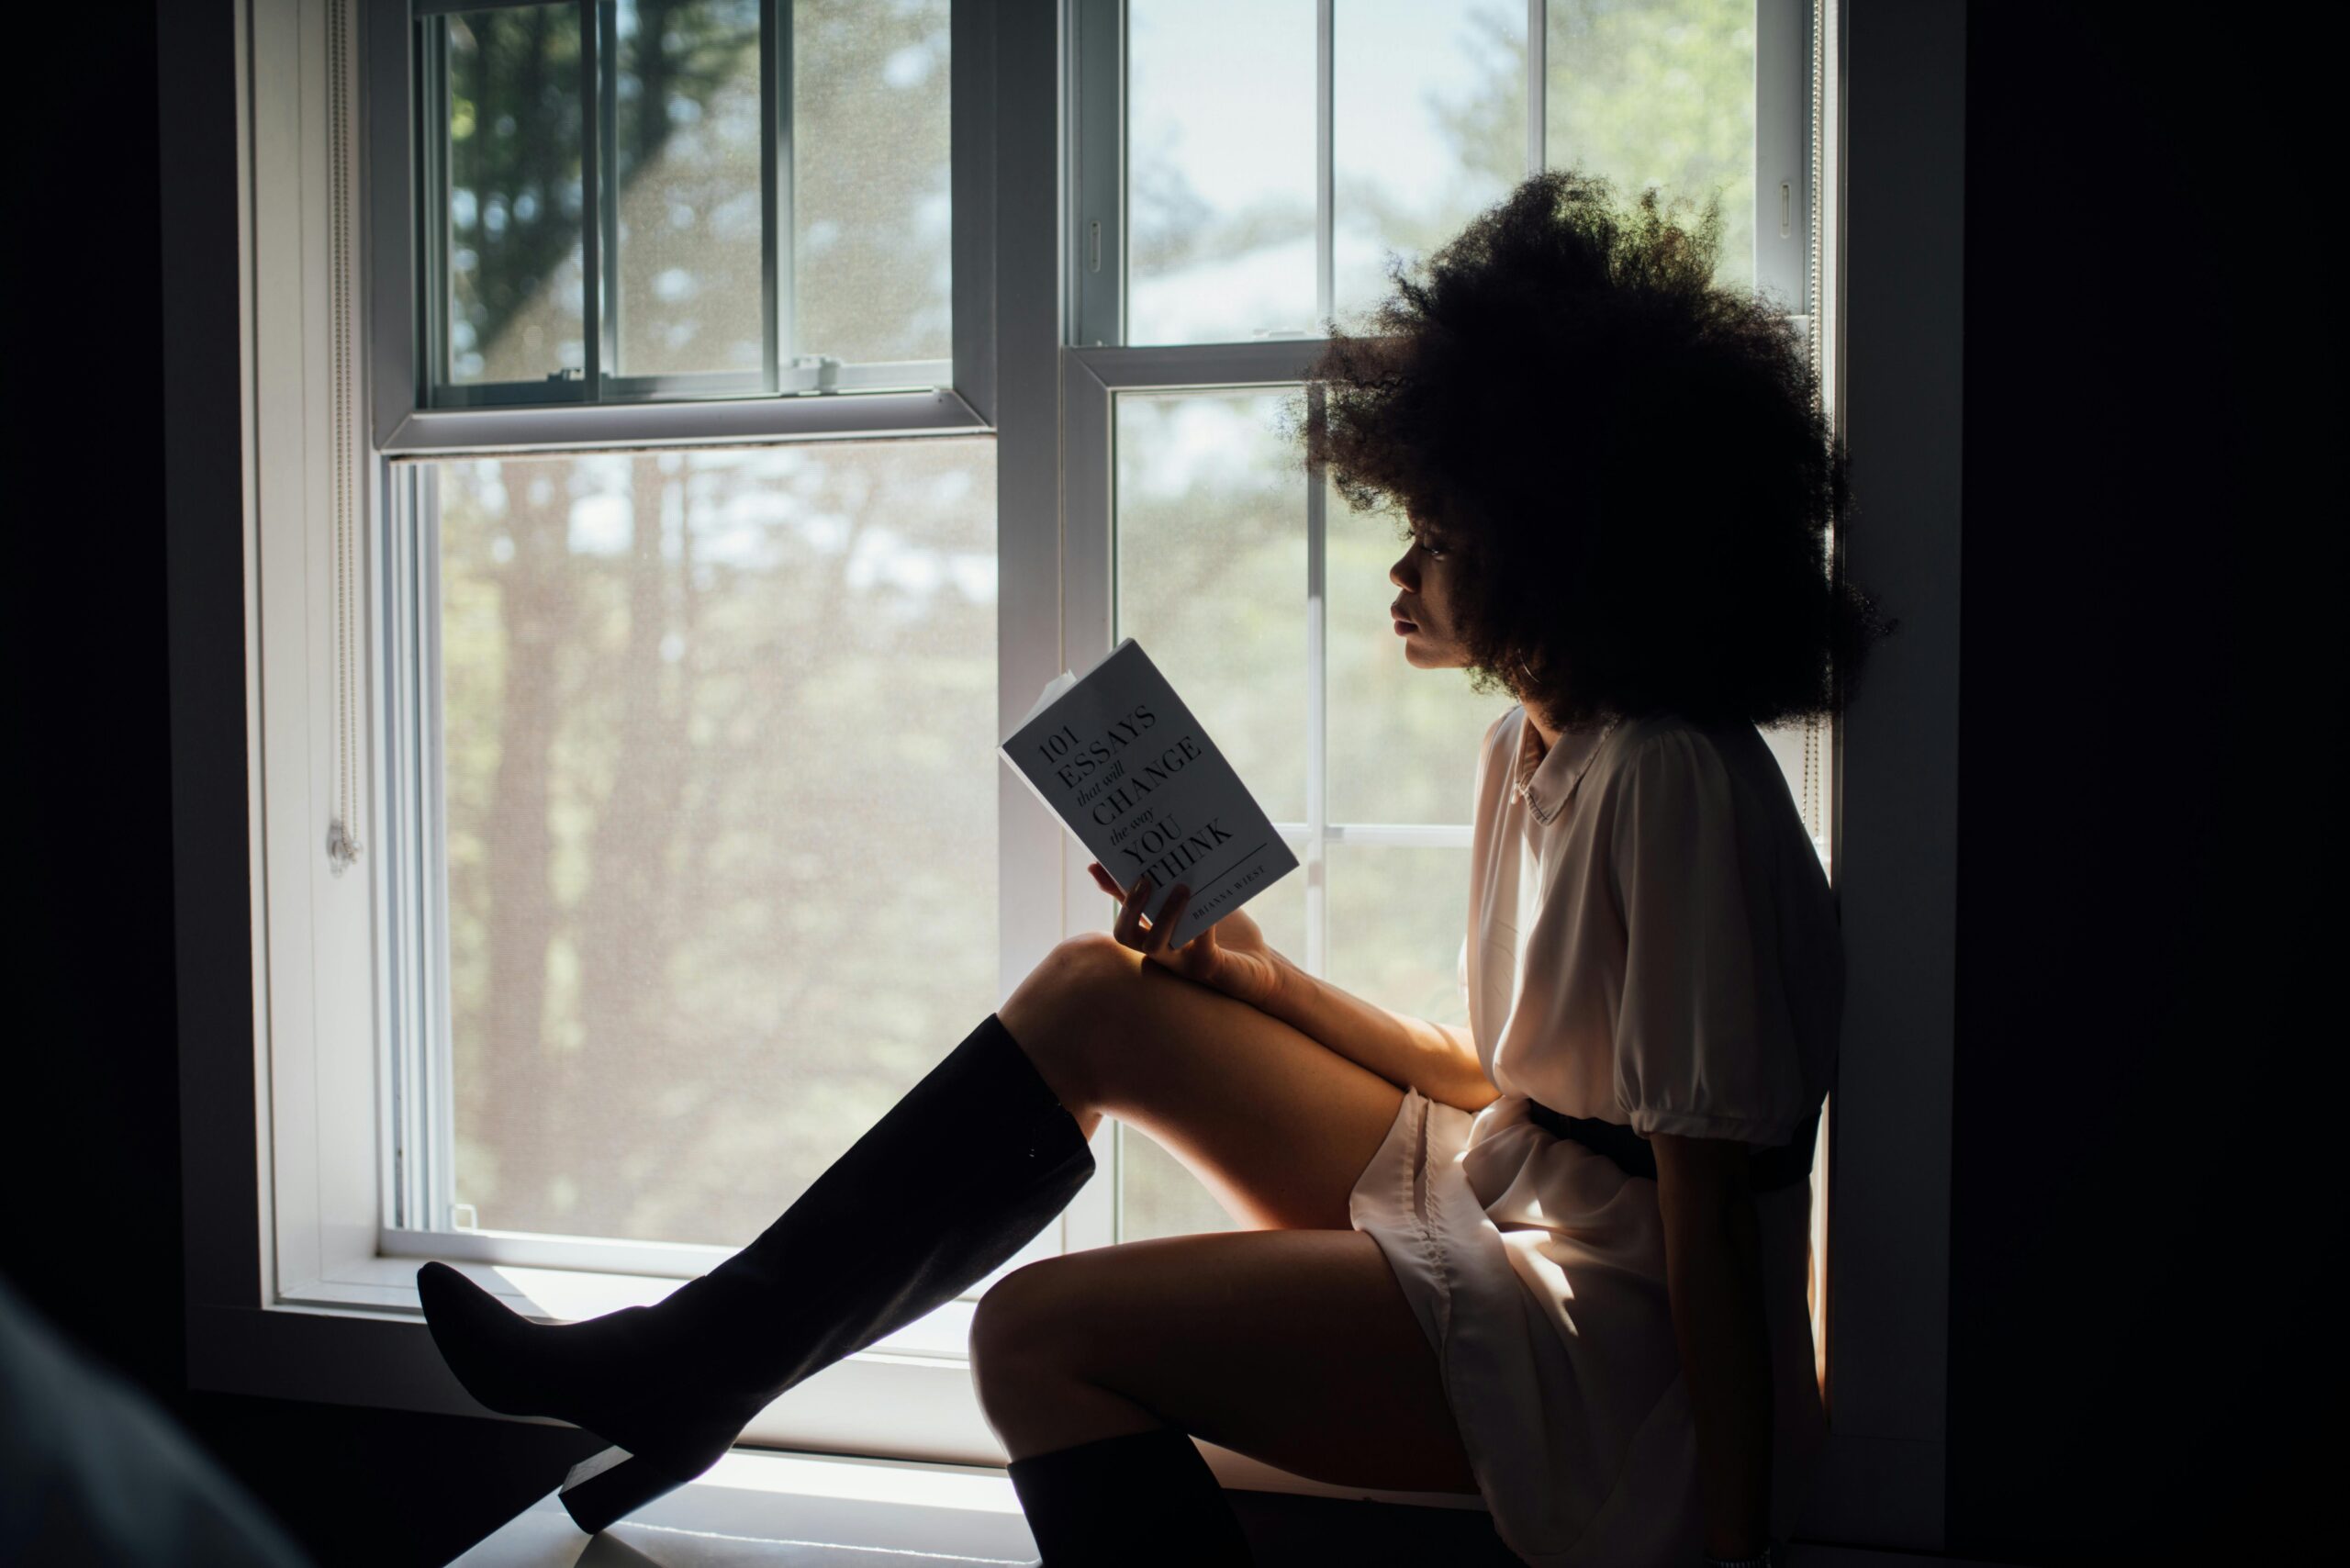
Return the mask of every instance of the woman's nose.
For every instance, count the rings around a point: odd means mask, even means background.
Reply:
[[[1390,580],[1394,585],[1408,591],[1414,589],[1416,583],[1406,576],[1406,566],[1410,557],[1408,552],[1390,567]]]

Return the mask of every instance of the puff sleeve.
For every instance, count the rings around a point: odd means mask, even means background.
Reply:
[[[1787,1142],[1810,1113],[1779,975],[1768,844],[1761,833],[1742,833],[1735,786],[1723,758],[1703,732],[1675,728],[1646,736],[1619,774],[1609,834],[1610,881],[1624,922],[1621,995],[1615,1022],[1614,1065],[1617,1101],[1636,1132],[1732,1139],[1766,1147]]]

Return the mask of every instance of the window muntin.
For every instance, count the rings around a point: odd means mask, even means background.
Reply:
[[[599,403],[925,387],[952,384],[949,0],[576,0],[537,6],[426,2],[417,6],[419,408]]]
[[[443,833],[448,902],[447,975],[454,1138],[452,1203],[469,1206],[482,1229],[731,1246],[746,1243],[996,1002],[995,951],[984,936],[996,881],[994,442],[985,437],[442,462],[428,467],[437,494]]]

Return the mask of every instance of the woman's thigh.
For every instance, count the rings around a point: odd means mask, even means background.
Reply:
[[[1081,1251],[1028,1265],[996,1283],[980,1301],[972,1333],[974,1366],[987,1414],[1014,1459],[1164,1424],[1314,1480],[1388,1490],[1466,1493],[1477,1490],[1427,1338],[1375,1241],[1359,1231],[1287,1230],[1167,1238]]]
[[[1382,1143],[1404,1095],[1401,1088],[1259,1009],[1149,962],[1104,933],[1062,942],[1014,991],[997,1014],[1090,1137],[1105,1112],[1148,1132],[1198,1176],[1240,1225],[1259,1228],[1346,1228],[1351,1186]]]

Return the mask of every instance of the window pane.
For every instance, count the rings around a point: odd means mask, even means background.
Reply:
[[[1479,211],[1504,196],[1527,174],[1526,7],[1519,0],[1469,0],[1436,6],[1420,0],[1350,0],[1335,9],[1333,28],[1334,309],[1343,317],[1373,304],[1388,291],[1386,252],[1399,252],[1407,264],[1452,236]]]
[[[1270,331],[1315,331],[1315,7],[1312,0],[1128,0],[1127,341],[1134,343],[1247,341]]]
[[[1118,1238],[1123,1240],[1230,1230],[1238,1228],[1217,1199],[1167,1150],[1136,1126],[1121,1126]],[[1270,946],[1281,953],[1301,960],[1305,950],[1304,874],[1302,867],[1248,902],[1245,912],[1259,924]],[[1114,911],[1104,896],[1102,928],[1107,930]]]
[[[1753,276],[1755,9],[1753,0],[1549,0],[1546,55],[1546,163],[1606,176],[1628,197],[1649,185],[1697,204],[1718,191],[1724,225],[1718,282],[1751,287]]]
[[[621,0],[616,14],[617,320],[618,374],[635,375],[717,371],[758,372],[764,354],[762,152],[758,0],[705,0],[682,5]]]
[[[1827,827],[1827,783],[1831,771],[1832,729],[1828,724],[1813,725],[1799,722],[1759,731],[1779,765],[1798,815],[1804,820],[1824,869],[1832,872]]]
[[[440,470],[442,676],[457,1195],[487,1227],[735,1246],[748,1241],[996,1003],[996,538],[992,442],[982,437],[447,463]]]
[[[949,0],[792,0],[792,329],[785,353],[829,355],[853,364],[951,357]]]
[[[557,372],[584,372],[580,64],[577,9],[574,6],[544,4],[446,17],[447,184],[448,379],[453,383],[543,381]]]
[[[1431,1022],[1466,1025],[1469,1018],[1459,990],[1458,965],[1468,918],[1470,852],[1465,849],[1340,844],[1331,845],[1328,858],[1329,978],[1332,982],[1371,1002]]]
[[[1118,1240],[1127,1241],[1172,1236],[1225,1232],[1240,1228],[1214,1194],[1167,1149],[1136,1126],[1120,1126],[1118,1154],[1120,1172]]]
[[[1274,428],[1281,394],[1220,392],[1118,395],[1115,400],[1115,636],[1135,636],[1225,754],[1261,808],[1275,822],[1304,822],[1305,815],[1306,701],[1304,471]]]
[[[1473,820],[1475,767],[1486,727],[1512,704],[1506,695],[1476,696],[1460,669],[1420,669],[1406,661],[1404,640],[1394,633],[1390,608],[1402,593],[1388,574],[1405,550],[1398,512],[1355,513],[1332,487],[1326,502],[1328,813],[1335,823],[1468,823]]]

